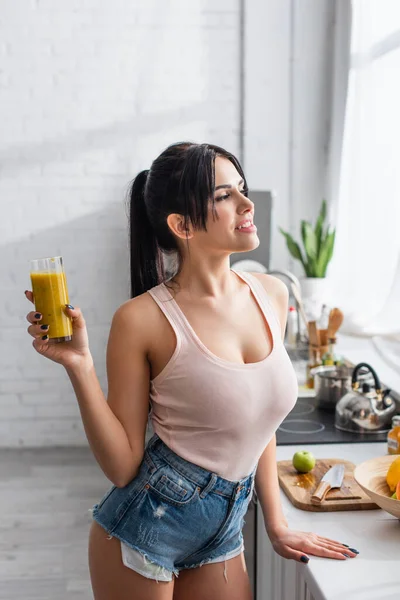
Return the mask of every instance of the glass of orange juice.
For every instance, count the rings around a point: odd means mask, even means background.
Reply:
[[[30,273],[35,310],[42,314],[42,318],[41,323],[49,325],[48,333],[49,341],[55,343],[69,341],[72,339],[72,323],[70,318],[64,313],[64,307],[69,301],[67,285],[62,256],[43,258],[30,261],[31,266]]]

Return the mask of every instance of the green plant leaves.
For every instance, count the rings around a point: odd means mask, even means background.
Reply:
[[[326,271],[333,254],[336,230],[330,231],[328,227],[324,234],[324,224],[327,214],[327,207],[326,200],[323,198],[321,207],[314,230],[308,221],[301,220],[301,236],[305,252],[305,259],[303,256],[300,247],[290,234],[279,228],[280,232],[285,236],[288,249],[292,257],[298,260],[302,263],[304,269],[307,277],[317,277],[321,278],[326,276]]]
[[[323,200],[321,208],[320,213],[317,220],[315,229],[315,233],[317,249],[317,254],[319,254],[321,246],[323,230],[323,227],[326,216],[327,210],[326,206],[326,202],[327,201]]]
[[[317,255],[317,243],[315,234],[311,226],[312,225],[303,219],[301,222],[301,231],[303,243],[305,250],[307,258],[314,260]]]
[[[318,258],[316,269],[316,277],[325,277],[328,264],[332,257],[333,253],[335,237],[335,229],[331,232],[327,232],[326,236],[321,244],[321,249]]]
[[[310,273],[309,277],[315,276],[317,253],[317,242],[316,237],[314,231],[311,226],[312,225],[303,219],[301,222],[301,232],[303,244],[305,249],[306,257],[306,273]]]
[[[299,245],[295,242],[290,234],[286,232],[281,228],[279,228],[280,232],[285,236],[288,249],[290,253],[293,257],[294,258],[301,261],[304,267],[304,262],[302,254]]]

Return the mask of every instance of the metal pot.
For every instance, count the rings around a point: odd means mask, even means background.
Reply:
[[[338,403],[336,407],[335,418],[335,427],[341,430],[353,432],[361,432],[371,434],[390,430],[392,418],[396,413],[396,404],[394,400],[390,395],[390,389],[383,390],[379,379],[373,368],[368,363],[360,363],[353,369],[352,380],[352,388]],[[373,376],[375,390],[369,384],[365,382],[360,386],[360,381],[359,372],[362,367],[367,368]]]
[[[316,406],[324,411],[334,413],[338,402],[342,397],[352,389],[352,377],[353,369],[345,365],[333,366],[322,365],[312,369],[310,374],[314,375],[314,387],[316,394]],[[360,369],[358,377],[361,382],[371,381],[372,376],[370,371],[364,368]]]
[[[345,365],[335,366],[326,366],[322,365],[311,369],[311,373],[314,377],[314,387],[316,395],[316,406],[327,412],[335,413],[336,404],[351,388],[351,369]]]

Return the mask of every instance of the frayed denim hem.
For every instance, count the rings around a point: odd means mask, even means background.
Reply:
[[[243,541],[239,547],[227,553],[215,556],[211,556],[203,560],[199,563],[188,565],[183,565],[179,570],[186,569],[190,569],[200,567],[206,564],[210,564],[222,562],[225,562],[224,569],[224,578],[228,583],[227,572],[227,568],[226,561],[235,557],[241,554],[244,550],[244,544]]]
[[[175,568],[171,570],[168,566],[164,565],[159,562],[154,560],[146,553],[137,546],[123,539],[123,537],[116,533],[110,533],[106,525],[98,518],[97,511],[97,506],[89,510],[92,514],[93,519],[103,528],[108,535],[107,539],[112,539],[113,537],[120,540],[122,542],[127,546],[138,552],[148,563],[165,570],[166,571],[171,574],[171,581],[172,579],[172,574],[178,577],[179,575],[179,570]],[[158,579],[156,574],[153,576],[148,573],[142,571],[135,566],[134,571],[150,579],[154,579],[159,583]],[[130,567],[124,563],[128,568],[132,568]],[[122,554],[122,547],[121,552]]]

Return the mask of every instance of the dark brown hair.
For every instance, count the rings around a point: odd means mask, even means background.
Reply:
[[[208,205],[211,200],[214,214],[215,160],[218,155],[231,161],[243,179],[247,188],[245,177],[240,164],[236,157],[219,146],[202,143],[181,142],[169,146],[154,160],[149,170],[141,171],[132,182],[129,193],[130,231],[130,253],[131,297],[136,297],[165,280],[163,254],[177,254],[179,261],[178,271],[182,260],[176,240],[167,222],[168,215],[174,213],[183,215],[185,228],[189,223],[196,229],[207,230]]]

